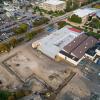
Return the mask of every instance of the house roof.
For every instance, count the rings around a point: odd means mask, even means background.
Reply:
[[[95,38],[91,36],[89,37],[82,43],[81,42],[81,46],[80,44],[74,51],[73,50],[71,54],[75,55],[77,58],[82,58],[80,57],[84,56],[85,52],[91,47],[95,45],[97,43],[97,39],[95,39]]]
[[[81,34],[81,35],[77,37],[70,43],[64,47],[64,50],[68,53],[70,53],[82,43],[84,42],[82,41],[84,41],[89,37],[87,35],[83,34]]]

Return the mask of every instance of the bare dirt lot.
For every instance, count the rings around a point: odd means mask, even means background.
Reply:
[[[90,81],[91,80],[86,79],[86,77],[83,77],[85,76],[79,74],[78,72],[73,78],[68,84],[68,85],[64,87],[60,93],[60,95],[59,93],[56,99],[57,100],[90,100],[90,97],[92,92],[96,93],[100,93],[100,86],[98,86]]]
[[[66,98],[71,98],[67,100],[73,100],[73,99],[78,100],[80,100],[89,96],[90,95],[90,91],[89,86],[88,88],[86,84],[78,75],[78,74],[75,76],[74,77],[68,84],[61,92],[59,96],[58,94],[57,100],[66,100],[68,99]]]
[[[62,62],[58,63],[53,60],[54,59],[49,58],[41,53],[41,52],[38,51],[33,49],[31,46],[32,45],[28,45],[24,46],[19,49],[17,49],[17,51],[13,53],[9,54],[9,56],[5,57],[5,59],[3,60],[7,66],[9,66],[10,69],[18,75],[21,79],[25,81],[26,80],[35,73],[36,75],[45,81],[51,86],[55,89],[61,84],[66,77],[68,77],[68,76],[70,72],[70,65],[66,64],[68,63]]]
[[[36,68],[38,68],[37,63],[33,60],[35,59],[31,59],[32,57],[30,59],[29,55],[26,54],[28,53],[22,52],[17,52],[16,54],[8,58],[5,62],[8,66],[9,65],[12,70],[17,73],[20,77],[21,78],[24,80],[25,80],[30,76],[32,75],[34,69],[35,72]]]
[[[9,73],[6,69],[1,66],[0,67],[0,80],[2,83],[2,84],[1,88],[6,87],[11,89],[12,88],[16,88],[18,85],[18,88],[21,84],[19,80],[13,75]]]

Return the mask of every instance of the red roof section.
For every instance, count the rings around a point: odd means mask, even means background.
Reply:
[[[67,28],[70,30],[76,32],[81,33],[82,31],[75,28]]]

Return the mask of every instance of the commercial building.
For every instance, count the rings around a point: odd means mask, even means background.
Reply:
[[[86,8],[82,9],[78,9],[73,12],[76,16],[77,15],[82,18],[87,16],[90,15],[95,14],[98,10],[99,9],[91,8]]]
[[[60,11],[65,9],[66,5],[67,4],[63,1],[57,0],[48,0],[44,2],[43,2],[41,7],[46,10],[49,11]]]
[[[88,16],[96,14],[99,10],[100,12],[100,9],[90,8],[85,8],[81,9],[78,9],[74,11],[73,10],[73,14],[77,15],[82,18],[83,21],[87,19],[88,17]]]
[[[80,61],[84,58],[85,58],[85,54],[88,49],[92,47],[97,43],[97,39],[93,38],[95,37],[89,36],[89,37],[84,33],[79,30],[78,30],[74,28],[69,28],[65,27],[57,31],[52,34],[51,34],[46,37],[43,37],[45,38],[39,40],[32,44],[33,49],[34,48],[37,48],[39,50],[43,53],[51,58],[55,59],[57,61],[64,60],[68,62],[69,62],[74,65],[78,65]]]
[[[62,50],[64,46],[68,44],[72,41],[78,36],[83,33],[81,31],[79,32],[74,31],[73,29],[73,31],[69,28],[65,27],[61,29],[56,31],[49,35],[39,40],[32,44],[32,47],[35,48],[37,47],[38,51],[39,50],[48,56],[54,59],[56,58],[54,57],[58,54],[60,50]]]

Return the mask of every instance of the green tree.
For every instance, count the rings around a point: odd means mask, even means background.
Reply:
[[[23,23],[24,24],[21,24],[19,28],[20,28],[22,32],[26,32],[28,28],[28,25]]]
[[[98,39],[100,39],[100,34],[92,32],[87,32],[86,30],[86,33],[88,36],[92,36]]]
[[[82,18],[81,18],[77,15],[73,14],[69,19],[71,21],[76,23],[80,23],[78,24],[82,23]]]
[[[34,31],[26,34],[26,38],[29,40],[33,39],[33,37],[38,33]]]
[[[5,90],[4,92],[4,90],[0,90],[0,100],[8,100],[8,98],[11,94],[11,93]]]
[[[23,23],[24,24],[22,24],[17,28],[14,29],[14,32],[17,34],[21,34],[26,32],[28,28],[28,25]]]
[[[29,40],[33,39],[33,37],[39,33],[40,33],[44,30],[43,29],[39,29],[35,31],[33,31],[31,32],[26,34],[26,38]]]
[[[100,29],[100,20],[96,18],[93,18],[91,22],[89,23],[90,27],[97,28],[95,29]]]
[[[89,16],[88,19],[88,21],[91,21],[92,20],[92,16]]]
[[[67,25],[68,24],[64,21],[59,21],[58,24],[59,29]]]
[[[52,9],[51,11],[48,11],[48,14],[53,14],[53,13]]]
[[[40,19],[37,19],[33,22],[33,26],[37,27],[35,26],[40,26],[40,25],[48,23],[49,19],[45,17],[41,17]]]
[[[26,36],[27,39],[30,40],[33,38],[33,34],[31,33],[27,33]]]
[[[9,42],[10,46],[15,47],[16,46],[18,42],[16,38],[14,37],[12,38],[11,38]]]
[[[9,48],[8,44],[4,43],[0,43],[0,53],[7,52],[10,50],[10,46]]]

